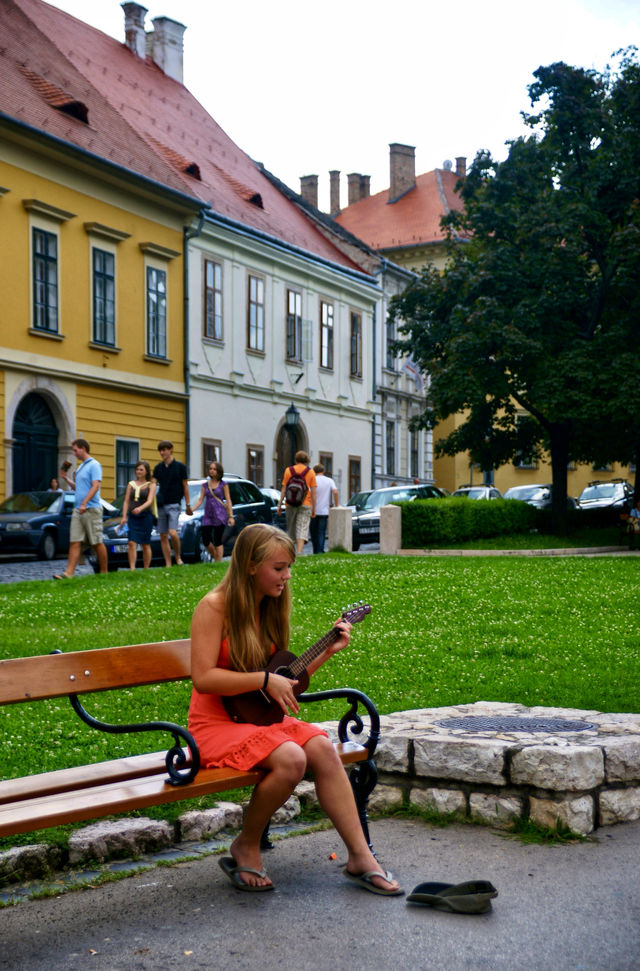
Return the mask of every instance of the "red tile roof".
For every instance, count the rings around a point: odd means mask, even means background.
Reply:
[[[239,149],[184,86],[164,73],[150,58],[141,59],[120,42],[41,0],[0,0],[0,111],[10,116],[172,188],[210,204],[216,213],[350,269],[360,269],[317,230],[311,221],[265,177],[252,159]],[[87,122],[80,121],[77,106],[85,106]]]
[[[459,179],[454,171],[443,169],[436,169],[416,177],[416,186],[390,205],[388,189],[348,206],[336,217],[336,221],[365,242],[373,249],[385,251],[403,247],[417,246],[441,242],[445,238],[440,223],[442,216],[453,210],[462,210],[462,202],[454,190]]]

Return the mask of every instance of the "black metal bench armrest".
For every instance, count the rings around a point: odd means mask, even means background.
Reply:
[[[69,695],[70,703],[82,721],[94,729],[113,734],[122,734],[157,731],[167,732],[173,736],[174,744],[166,753],[165,762],[169,774],[168,783],[175,786],[184,785],[194,780],[200,767],[200,757],[199,750],[194,738],[188,730],[174,723],[162,721],[121,725],[115,725],[99,721],[87,712],[76,695]],[[191,765],[184,769],[187,759],[184,752],[182,743],[186,743],[191,755]]]
[[[364,723],[358,711],[358,704],[362,705],[368,715],[370,720],[368,737],[366,741],[356,740],[367,747],[370,759],[375,752],[380,736],[380,717],[373,701],[365,694],[357,689],[345,688],[338,688],[315,692],[306,692],[298,695],[298,701],[306,703],[345,697],[350,703],[350,707],[340,720],[338,728],[339,739],[342,743],[354,740],[349,735],[358,735],[363,731]]]

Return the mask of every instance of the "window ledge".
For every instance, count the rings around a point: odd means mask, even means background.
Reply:
[[[161,357],[152,355],[145,353],[143,356],[145,360],[153,363],[165,365],[170,365],[174,362],[172,360],[165,357]]]
[[[211,346],[220,347],[224,347],[224,339],[220,339],[208,337],[203,334],[202,339],[203,344]]]
[[[265,351],[246,347],[246,353],[252,356],[263,358],[267,356]]]
[[[29,333],[34,336],[47,338],[52,340],[61,341],[65,339],[65,335],[59,334],[61,333],[46,330],[32,327],[29,328]]]
[[[122,349],[114,345],[91,340],[93,341],[89,341],[89,347],[93,349],[115,354],[119,354]]]

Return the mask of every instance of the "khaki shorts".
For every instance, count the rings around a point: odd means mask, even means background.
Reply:
[[[293,539],[301,539],[306,542],[308,540],[311,517],[311,507],[303,505],[296,507],[286,506],[285,510],[287,523],[287,533]]]
[[[88,508],[82,515],[77,509],[73,509],[70,526],[70,542],[80,542],[90,546],[94,546],[103,542],[103,514],[102,507]]]

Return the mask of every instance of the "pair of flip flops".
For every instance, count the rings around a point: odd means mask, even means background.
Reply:
[[[431,907],[435,909],[462,914],[482,914],[491,910],[491,899],[498,895],[498,891],[489,881],[481,880],[465,881],[457,885],[438,882],[427,882],[417,885],[407,897],[407,902],[419,904]]]

